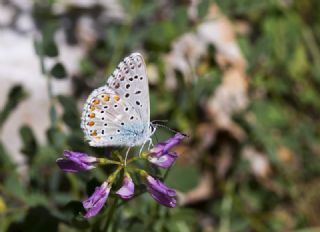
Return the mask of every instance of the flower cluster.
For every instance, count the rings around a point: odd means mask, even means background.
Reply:
[[[77,172],[90,170],[97,167],[99,165],[106,165],[111,164],[116,165],[119,167],[110,175],[107,180],[103,182],[101,186],[97,187],[92,195],[82,203],[86,211],[85,218],[89,218],[95,216],[102,208],[106,202],[113,184],[119,173],[123,170],[124,173],[122,187],[115,192],[119,197],[125,200],[131,199],[134,195],[135,185],[129,173],[131,171],[138,173],[141,176],[145,183],[148,191],[154,200],[163,205],[172,208],[176,206],[176,191],[168,187],[158,179],[155,178],[150,175],[144,170],[136,168],[127,168],[127,165],[131,165],[135,160],[147,160],[152,164],[162,168],[167,168],[171,167],[177,157],[176,153],[170,151],[171,148],[181,142],[185,137],[182,133],[177,133],[171,138],[163,142],[156,144],[153,148],[139,156],[125,162],[121,159],[117,161],[104,158],[97,158],[83,153],[71,151],[64,151],[64,158],[57,159],[57,164],[64,172]]]

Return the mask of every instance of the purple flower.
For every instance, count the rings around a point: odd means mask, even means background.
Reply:
[[[95,216],[101,210],[105,203],[108,197],[111,187],[111,185],[106,182],[104,182],[100,187],[96,187],[95,191],[88,199],[83,202],[83,206],[86,210],[87,212],[85,216],[83,217],[88,218]]]
[[[147,183],[147,189],[153,198],[159,203],[167,207],[174,208],[176,205],[176,194],[175,190],[169,188],[165,185],[159,180],[152,177],[153,176],[148,176],[146,177]]]
[[[160,156],[152,155],[152,154],[148,156],[148,160],[155,165],[164,168],[169,168],[173,164],[177,157],[177,154],[175,153],[169,153],[169,152]]]
[[[115,193],[118,195],[123,199],[127,200],[132,198],[134,194],[134,184],[131,178],[131,177],[126,175],[124,178],[123,182],[123,186]]]
[[[67,172],[76,172],[89,170],[95,168],[94,164],[97,160],[97,158],[88,155],[84,153],[77,152],[71,151],[64,151],[64,154],[65,158],[60,158],[56,160],[57,165],[64,171]]]
[[[165,154],[174,146],[181,142],[181,140],[185,138],[185,135],[181,134],[182,133],[178,133],[174,135],[175,136],[163,142],[156,144],[150,151],[150,155],[156,156],[158,157]]]

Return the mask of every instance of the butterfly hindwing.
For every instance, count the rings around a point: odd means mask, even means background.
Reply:
[[[121,145],[130,146],[135,140],[135,134],[141,132],[141,119],[137,112],[120,96],[107,86],[103,86],[93,91],[88,98],[83,110],[81,127],[84,130],[85,136],[91,146],[123,146]]]

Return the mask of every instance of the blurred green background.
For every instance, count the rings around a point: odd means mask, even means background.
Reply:
[[[131,52],[142,52],[146,61],[150,88],[151,120],[167,120],[170,128],[189,134],[190,138],[176,149],[180,155],[176,164],[169,173],[166,183],[178,191],[179,208],[169,209],[157,205],[146,193],[123,205],[115,213],[110,231],[220,231],[298,231],[303,232],[320,231],[320,126],[319,122],[320,106],[320,1],[312,0],[216,0],[176,0],[172,1],[112,0],[1,0],[0,8],[0,231],[14,232],[19,231],[100,231],[99,222],[103,214],[90,221],[83,220],[81,202],[93,188],[106,178],[107,170],[98,169],[89,173],[65,174],[56,166],[55,161],[67,149],[81,151],[98,156],[104,156],[105,149],[90,148],[83,138],[83,133],[80,128],[80,117],[83,103],[92,90],[104,84],[118,63]],[[156,133],[159,142],[172,134],[160,128]]]

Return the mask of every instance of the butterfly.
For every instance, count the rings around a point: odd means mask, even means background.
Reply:
[[[148,81],[146,73],[146,66],[143,58],[140,53],[134,53],[123,59],[108,79],[105,85],[94,90],[89,96],[84,106],[81,121],[81,127],[84,131],[85,139],[89,141],[89,145],[94,147],[111,146],[122,146],[131,147],[145,144],[148,140],[152,142],[150,138],[155,131],[155,127],[150,122],[150,106]]]

